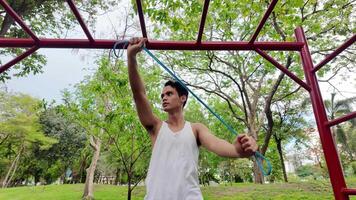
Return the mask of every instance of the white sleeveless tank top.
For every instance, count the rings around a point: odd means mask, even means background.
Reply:
[[[145,200],[202,200],[203,198],[199,187],[198,170],[198,165],[199,149],[190,123],[186,121],[182,130],[175,132],[171,131],[166,122],[163,122],[155,142],[153,149],[147,176],[145,181],[146,183],[146,193]]]

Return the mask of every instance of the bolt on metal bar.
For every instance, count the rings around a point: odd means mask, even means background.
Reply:
[[[12,9],[6,1],[7,0],[0,0],[0,3],[8,13],[22,28],[36,43],[37,41],[38,43],[39,39],[30,29],[25,23],[21,17]]]
[[[75,16],[77,20],[81,26],[83,30],[90,42],[94,42],[94,39],[91,34],[87,27],[78,10],[73,1],[74,0],[67,0],[67,2],[70,8]]]

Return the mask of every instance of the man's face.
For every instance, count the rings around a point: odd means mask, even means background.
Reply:
[[[184,101],[185,103],[186,97],[187,96],[182,95],[180,98],[176,89],[170,86],[165,86],[162,91],[161,96],[162,107],[164,111],[169,112],[167,111],[172,111],[176,109],[181,109],[183,106]]]

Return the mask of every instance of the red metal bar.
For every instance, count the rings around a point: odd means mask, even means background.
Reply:
[[[67,0],[67,2],[70,8],[78,21],[86,35],[90,42],[94,42],[94,39],[91,34],[82,18],[78,10],[73,1],[74,0]]]
[[[29,49],[22,54],[18,56],[4,65],[0,67],[0,74],[7,70],[8,69],[22,60],[36,51],[39,47],[37,46],[33,46],[33,47]]]
[[[356,111],[351,113],[350,113],[344,116],[330,121],[325,124],[330,127],[341,123],[351,119],[356,118]]]
[[[325,108],[319,87],[317,78],[315,73],[312,73],[313,65],[307,42],[302,28],[298,27],[295,31],[297,41],[302,42],[305,44],[301,51],[300,51],[302,63],[306,79],[308,84],[311,88],[310,93],[311,101],[321,142],[323,148],[324,154],[330,177],[331,182],[333,189],[334,195],[336,200],[348,200],[349,198],[342,193],[343,188],[346,188],[346,185],[340,161],[332,135],[330,127],[326,125],[328,121],[326,113]]]
[[[341,191],[345,194],[348,195],[356,195],[356,189],[352,189],[345,188]]]
[[[305,82],[300,79],[295,75],[291,72],[285,67],[279,63],[274,59],[266,53],[259,49],[256,49],[255,51],[267,60],[274,65],[284,73],[308,91],[310,91],[311,90],[309,86]]]
[[[38,37],[36,36],[24,22],[20,16],[12,9],[6,1],[7,0],[0,0],[0,3],[4,8],[9,15],[23,28],[25,32],[31,36],[31,38],[37,42],[39,41]]]
[[[339,54],[344,50],[353,44],[356,40],[356,34],[353,35],[353,36],[344,43],[332,53],[325,57],[324,60],[323,60],[312,69],[312,72],[316,72],[317,71],[331,60]]]
[[[272,1],[268,8],[263,17],[259,23],[259,24],[253,35],[250,40],[249,43],[254,43],[254,42],[256,39],[258,35],[263,27],[269,16],[273,10],[275,6],[278,1],[279,0],[272,0]]]
[[[210,0],[205,0],[205,1],[202,14],[200,25],[199,31],[197,39],[197,43],[201,43],[202,36],[204,29],[206,18],[209,6]]]
[[[146,47],[152,50],[222,50],[254,50],[257,48],[263,50],[272,50],[295,51],[299,51],[302,47],[304,43],[298,42],[256,42],[252,44],[245,42],[221,42],[207,41],[197,45],[196,41],[165,41],[149,40],[149,43],[146,44]],[[41,48],[78,48],[101,49],[111,49],[114,45],[117,40],[96,39],[93,43],[86,39],[51,39],[41,38],[41,41],[37,44]],[[31,47],[35,45],[34,41],[30,39],[10,38],[0,38],[0,47]],[[117,47],[121,50],[122,45]]]
[[[140,23],[142,34],[143,37],[146,38],[147,38],[147,34],[146,29],[144,18],[142,6],[141,0],[136,0],[136,3],[139,16]]]

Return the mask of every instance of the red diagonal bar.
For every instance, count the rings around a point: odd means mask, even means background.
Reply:
[[[324,60],[323,60],[312,69],[312,72],[316,72],[317,71],[331,60],[334,58],[344,50],[353,44],[356,40],[356,34],[353,35],[353,36],[344,43],[332,53],[325,57]]]
[[[74,0],[67,0],[67,2],[70,8],[78,21],[86,35],[90,42],[94,42],[94,40],[84,21],[81,16],[78,10],[73,1]]]
[[[141,0],[136,0],[136,3],[139,16],[140,23],[142,34],[143,37],[146,38],[147,38],[147,34],[146,29],[144,18],[142,6]]]
[[[275,6],[278,1],[279,0],[272,0],[272,1],[264,15],[255,31],[249,42],[253,44],[256,39],[258,35],[263,27],[269,16],[273,10]]]
[[[199,31],[197,39],[197,43],[201,43],[202,36],[204,29],[206,18],[209,6],[210,0],[205,0],[205,1],[204,5],[201,19],[200,24]]]
[[[300,79],[286,68],[277,61],[267,54],[261,50],[260,49],[256,49],[255,51],[267,60],[274,65],[284,73],[308,91],[310,91],[310,87],[303,81]]]
[[[31,38],[37,42],[39,41],[38,37],[36,36],[24,22],[20,16],[12,9],[6,1],[7,0],[0,0],[0,3],[4,8],[9,15],[22,27],[25,32],[31,36]]]
[[[356,111],[351,113],[350,113],[342,117],[332,120],[327,122],[327,126],[331,127],[332,126],[336,125],[351,119],[356,118]]]
[[[33,46],[33,47],[29,49],[22,54],[18,56],[4,65],[0,67],[0,74],[7,70],[8,69],[22,60],[36,51],[39,47],[37,46]]]
[[[297,42],[256,42],[252,44],[245,42],[221,42],[207,41],[197,45],[196,41],[165,41],[149,40],[149,43],[146,44],[146,47],[152,50],[217,50],[221,51],[228,50],[253,50],[257,48],[263,50],[272,50],[295,51],[299,51],[303,45],[303,43]],[[41,48],[77,48],[100,49],[112,49],[117,40],[96,39],[93,43],[86,39],[51,39],[41,38],[41,41],[37,44]],[[35,45],[35,43],[32,39],[6,38],[0,38],[0,47],[31,47]],[[121,49],[123,45],[120,45],[116,48]]]

